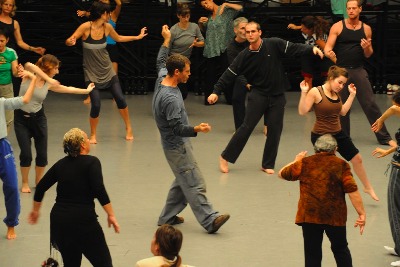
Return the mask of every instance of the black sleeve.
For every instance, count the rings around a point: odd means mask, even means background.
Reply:
[[[56,163],[49,169],[37,185],[36,188],[34,196],[34,201],[38,202],[42,201],[46,191],[55,184],[58,180],[57,173],[56,169],[58,164]]]
[[[235,81],[237,76],[240,75],[240,66],[242,66],[242,62],[245,55],[243,50],[236,57],[232,63],[228,68],[222,75],[214,86],[213,93],[219,95],[221,92],[226,90],[227,88],[232,87]]]
[[[100,204],[103,206],[111,202],[109,198],[103,182],[102,167],[99,159],[95,157],[92,158],[94,158],[89,168],[89,182],[95,197],[99,200]]]

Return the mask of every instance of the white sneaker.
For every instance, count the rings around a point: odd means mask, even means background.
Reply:
[[[384,246],[385,249],[391,254],[395,256],[399,256],[398,255],[395,250],[394,248],[388,246]],[[400,265],[392,265],[395,266],[400,266]]]
[[[396,262],[392,262],[391,265],[392,266],[400,266],[400,261],[394,261]]]

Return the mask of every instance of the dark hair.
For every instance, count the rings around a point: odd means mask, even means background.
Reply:
[[[93,2],[92,6],[91,6],[89,11],[90,13],[89,20],[94,21],[100,18],[104,13],[105,12],[110,13],[111,11],[111,6],[102,2],[98,1],[100,2]]]
[[[0,28],[0,35],[2,35],[6,37],[6,39],[9,39],[10,32],[5,28]]]
[[[81,149],[81,145],[85,140],[84,132],[81,129],[77,128],[72,128],[64,135],[63,142],[64,153],[65,153],[69,156],[73,157],[77,157],[80,153]]]
[[[395,92],[392,97],[393,102],[397,103],[395,104],[400,104],[400,90],[399,90]]]
[[[327,77],[327,81],[331,79],[335,79],[341,76],[345,77],[347,80],[348,76],[348,73],[346,69],[335,65],[334,65],[329,68]]]
[[[328,34],[329,32],[330,27],[330,23],[322,17],[320,16],[307,16],[302,18],[301,23],[303,25],[308,29],[313,29],[314,35],[315,33],[318,38],[322,38],[324,34]]]
[[[179,72],[182,72],[185,67],[186,64],[190,64],[190,60],[185,56],[178,54],[174,54],[170,56],[169,56],[166,62],[166,66],[168,74],[171,78],[173,76],[176,69],[178,69]]]
[[[160,226],[157,230],[155,234],[155,243],[159,246],[160,254],[164,257],[170,260],[177,258],[176,262],[170,267],[180,266],[182,261],[179,255],[183,240],[183,236],[181,231],[177,229],[170,225],[165,224]]]
[[[177,15],[182,16],[190,15],[191,13],[190,9],[188,5],[183,3],[178,3],[177,6]]]
[[[42,71],[48,75],[50,72],[50,70],[56,67],[61,65],[61,63],[58,59],[58,58],[53,55],[49,54],[46,54],[41,57],[38,60],[35,65],[37,65]]]

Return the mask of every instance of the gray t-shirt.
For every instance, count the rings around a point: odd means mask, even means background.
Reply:
[[[163,148],[169,150],[175,149],[181,145],[188,141],[188,137],[193,137],[197,136],[193,126],[189,125],[188,117],[185,108],[182,96],[178,87],[173,87],[162,85],[161,83],[167,74],[165,66],[166,59],[169,51],[167,47],[161,46],[157,59],[157,67],[158,79],[156,80],[152,104],[153,115],[155,119],[158,128],[160,132]]]
[[[198,42],[205,40],[202,34],[198,25],[194,23],[190,23],[187,29],[183,29],[179,27],[178,23],[170,28],[171,35],[170,50],[170,54],[180,54],[185,56],[189,58],[191,55],[193,46],[192,48],[191,46],[196,37]]]
[[[20,109],[28,113],[35,113],[42,109],[44,99],[45,99],[48,93],[49,83],[45,82],[42,87],[35,87],[35,89],[33,93],[31,101],[27,104]],[[26,92],[31,82],[31,80],[29,79],[25,79],[21,84],[20,89],[19,96],[23,96]]]

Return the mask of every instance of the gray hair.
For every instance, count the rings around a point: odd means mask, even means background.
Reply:
[[[248,19],[244,17],[240,17],[236,18],[233,22],[233,27],[236,28],[238,27],[240,23],[248,23]]]
[[[337,146],[337,142],[335,138],[330,134],[326,134],[321,136],[315,141],[314,148],[315,153],[322,152],[333,152],[336,150]]]
[[[72,128],[64,135],[63,142],[64,153],[65,153],[69,156],[73,157],[77,157],[80,153],[81,148],[81,144],[85,142],[85,134],[81,129],[77,128]]]

